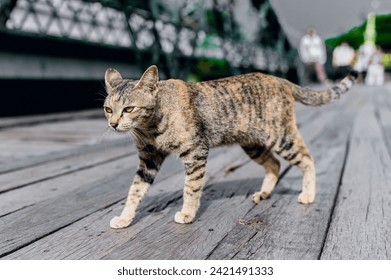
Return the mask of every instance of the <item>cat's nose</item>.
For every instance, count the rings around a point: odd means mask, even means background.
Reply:
[[[118,123],[110,123],[110,124],[115,130],[118,126]]]

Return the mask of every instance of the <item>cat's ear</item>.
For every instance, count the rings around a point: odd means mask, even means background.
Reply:
[[[114,87],[113,84],[114,81],[122,79],[122,77],[120,73],[116,70],[112,68],[108,68],[105,73],[105,81],[106,89],[111,89]]]
[[[157,90],[157,85],[159,77],[158,74],[158,70],[156,66],[154,65],[152,65],[146,70],[138,82],[135,87],[145,88],[146,89],[150,92],[155,92],[156,88]]]

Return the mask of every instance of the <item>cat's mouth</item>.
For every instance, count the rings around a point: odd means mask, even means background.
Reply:
[[[126,129],[121,127],[116,127],[118,128],[113,128],[114,131],[120,133],[125,133],[130,131],[130,129]]]
[[[109,128],[113,131],[120,133],[122,133],[129,132],[131,129],[131,127],[126,127],[118,125],[119,126],[113,126],[109,125]]]

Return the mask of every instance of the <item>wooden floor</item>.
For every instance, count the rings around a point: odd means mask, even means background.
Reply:
[[[314,204],[307,206],[296,203],[301,187],[302,177],[298,168],[290,168],[284,161],[280,180],[271,198],[256,205],[251,201],[251,195],[259,189],[264,174],[262,168],[250,161],[238,146],[212,150],[208,164],[207,181],[198,218],[194,223],[186,225],[175,224],[173,217],[182,205],[183,167],[174,156],[166,161],[158,178],[142,203],[135,220],[129,228],[118,230],[109,228],[109,220],[120,212],[138,162],[134,147],[127,135],[115,135],[106,130],[106,123],[100,110],[39,117],[27,117],[0,120],[0,258],[5,259],[391,259],[391,85],[369,88],[358,84],[349,94],[336,103],[318,108],[297,105],[297,113],[300,130],[315,159],[317,168],[317,197]]]

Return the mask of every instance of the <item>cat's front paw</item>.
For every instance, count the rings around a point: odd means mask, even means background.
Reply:
[[[315,193],[301,192],[298,198],[298,202],[302,204],[309,204],[314,202],[315,197]]]
[[[262,192],[257,192],[253,194],[252,198],[254,202],[254,203],[258,204],[261,200],[263,200],[267,199],[270,195],[270,193],[269,192],[261,191]]]
[[[110,227],[114,229],[123,228],[127,227],[131,224],[132,220],[125,219],[117,216],[113,218],[112,219],[110,222]]]
[[[177,212],[175,216],[175,222],[183,224],[190,223],[194,220],[195,216],[196,215],[192,215],[181,212]]]

